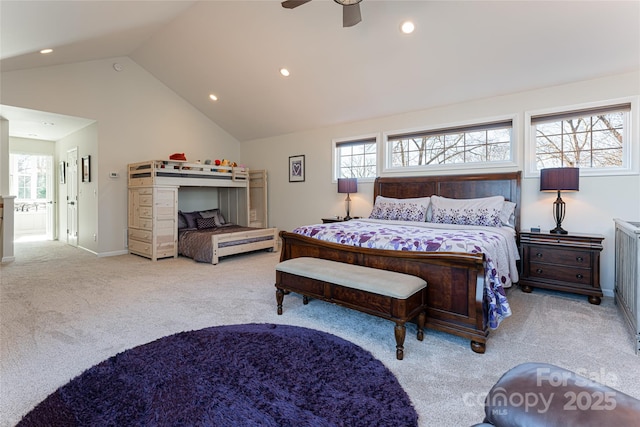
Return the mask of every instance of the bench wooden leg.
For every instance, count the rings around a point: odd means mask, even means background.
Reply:
[[[396,343],[397,343],[396,348],[396,356],[398,360],[402,360],[403,358],[404,349],[403,345],[405,340],[406,332],[406,327],[404,323],[400,322],[396,322],[395,328],[394,328]]]
[[[282,306],[285,292],[281,289],[277,289],[276,292],[277,310],[277,314],[281,316],[283,311]]]
[[[426,314],[425,312],[421,312],[418,317],[417,340],[418,339],[419,341],[423,341],[424,335],[424,328],[426,321]]]
[[[303,304],[306,305],[309,303],[309,297],[305,295],[303,295]]]

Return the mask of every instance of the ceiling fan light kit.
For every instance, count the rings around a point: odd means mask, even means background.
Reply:
[[[362,21],[359,3],[363,0],[333,0],[339,5],[343,6],[343,27],[351,27]],[[281,3],[284,8],[291,9],[307,3],[312,0],[286,0]]]

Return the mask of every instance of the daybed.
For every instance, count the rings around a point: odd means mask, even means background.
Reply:
[[[490,260],[483,248],[475,244],[472,239],[489,240],[498,239],[497,227],[485,227],[488,232],[481,232],[479,237],[468,237],[467,231],[445,238],[437,236],[432,240],[414,239],[412,234],[403,237],[389,236],[402,221],[389,221],[389,229],[378,231],[367,229],[367,222],[377,222],[373,220],[353,221],[300,227],[292,232],[281,232],[282,244],[281,261],[299,257],[313,257],[399,272],[417,276],[426,281],[427,327],[470,339],[472,351],[484,353],[489,330],[497,327],[502,319],[509,316],[510,312],[504,288],[519,280],[515,263],[517,257],[517,232],[519,224],[521,172],[503,173],[428,177],[378,177],[374,185],[374,215],[379,198],[402,199],[426,198],[434,195],[447,198],[447,204],[453,199],[472,199],[499,196],[510,203],[513,210],[509,223],[511,231],[509,259],[506,274],[496,270],[496,259]],[[419,221],[409,221],[399,225],[412,226],[425,221],[423,216]],[[374,240],[383,241],[383,249],[375,248]],[[450,228],[465,229],[458,225]],[[319,240],[325,237],[331,241]],[[330,234],[331,229],[338,234]]]

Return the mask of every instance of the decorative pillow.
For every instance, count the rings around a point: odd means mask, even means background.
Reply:
[[[214,218],[217,227],[224,225],[226,222],[223,215],[222,214],[218,208],[214,208],[216,209],[205,210],[207,211],[201,211],[199,212],[203,219],[204,218]]]
[[[180,210],[178,213],[178,229],[180,229],[187,228],[188,226],[187,222],[182,212]]]
[[[214,216],[209,218],[198,218],[196,219],[197,227],[198,230],[205,229],[216,228],[215,220]]]
[[[424,222],[426,219],[427,210],[429,206],[430,197],[400,199],[377,196],[375,203],[369,218],[376,219],[412,221],[417,221]]]
[[[196,220],[199,218],[202,218],[199,212],[195,211],[193,212],[183,212],[182,215],[183,215],[185,219],[187,224],[187,228],[197,228],[197,224]]]
[[[505,201],[502,209],[500,215],[500,219],[503,225],[513,227],[515,227],[515,211],[516,203],[508,201]]]
[[[432,212],[431,222],[447,224],[490,226],[495,227],[502,226],[501,215],[504,203],[504,197],[500,196],[472,199],[452,199],[433,195],[431,198]]]

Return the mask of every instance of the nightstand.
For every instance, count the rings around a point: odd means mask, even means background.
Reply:
[[[322,218],[322,220],[323,224],[330,223],[340,222],[344,222],[345,221],[343,217],[332,217],[330,218]]]
[[[532,292],[532,288],[543,288],[587,295],[591,304],[600,304],[603,294],[600,287],[600,253],[603,249],[602,242],[605,238],[600,235],[578,234],[553,234],[546,232],[520,232],[520,238],[522,270],[519,283],[524,292]]]

